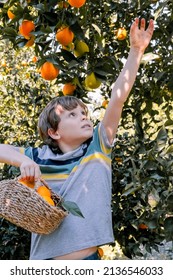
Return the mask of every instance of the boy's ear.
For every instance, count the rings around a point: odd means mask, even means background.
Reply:
[[[60,134],[52,128],[49,128],[48,130],[48,134],[52,139],[56,140],[60,139]]]

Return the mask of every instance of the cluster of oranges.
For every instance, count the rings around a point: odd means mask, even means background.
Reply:
[[[76,57],[80,57],[89,52],[89,48],[85,41],[76,39],[74,34],[69,25],[62,24],[56,31],[55,37],[57,41],[62,47],[64,49],[69,51],[73,51],[73,52]],[[19,34],[24,37],[27,41],[25,45],[26,47],[30,47],[34,44],[35,38],[33,33],[35,30],[35,25],[33,21],[29,20],[23,20],[19,27]],[[58,66],[48,60],[44,62],[41,66],[39,70],[42,78],[48,81],[51,81],[57,78],[60,72]],[[91,90],[96,89],[101,86],[101,81],[97,78],[96,74],[92,71],[87,74],[84,80],[83,84],[86,90]],[[67,1],[62,1],[57,4],[62,6],[62,8],[66,8],[70,5],[72,7],[76,8],[80,8],[86,4],[86,0],[65,0]],[[62,93],[65,95],[72,95],[76,89],[76,84],[72,81],[65,84],[62,89]],[[119,40],[124,40],[127,36],[127,32],[125,28],[121,27],[116,31],[116,38]],[[12,6],[7,12],[8,17],[12,20],[15,18],[15,12]],[[74,42],[75,37],[75,44]]]
[[[55,206],[55,204],[52,198],[51,197],[51,191],[45,186],[44,185],[40,185],[37,189],[38,190],[36,190],[39,195],[48,203],[53,206]],[[19,178],[19,182],[24,185],[30,188],[34,188],[35,186],[35,182],[33,181],[28,181],[20,179]]]

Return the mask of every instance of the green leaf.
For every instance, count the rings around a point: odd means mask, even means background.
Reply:
[[[84,217],[80,209],[76,203],[75,202],[67,201],[63,201],[62,204],[63,207],[72,214],[76,216],[78,216],[84,218]]]
[[[159,130],[157,137],[156,138],[156,139],[158,147],[159,151],[160,150],[165,146],[167,139],[167,132],[164,126]]]
[[[173,152],[173,144],[171,145],[170,145],[166,151],[166,154],[172,154]]]
[[[128,196],[129,194],[133,194],[137,191],[141,189],[141,186],[136,186],[138,187],[130,187],[127,189],[123,191],[122,196]]]

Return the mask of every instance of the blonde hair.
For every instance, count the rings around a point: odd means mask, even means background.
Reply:
[[[48,135],[48,129],[51,128],[55,131],[58,129],[58,126],[61,120],[61,117],[56,113],[56,109],[58,105],[61,105],[63,109],[70,111],[74,109],[79,105],[80,106],[85,110],[87,116],[88,112],[88,109],[86,105],[79,99],[73,96],[60,96],[62,97],[57,97],[48,103],[49,104],[45,107],[40,115],[38,123],[38,127],[39,133],[44,143],[48,145],[55,153],[57,148],[58,150],[58,143]]]

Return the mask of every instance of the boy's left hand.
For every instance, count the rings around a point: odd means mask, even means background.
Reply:
[[[136,18],[131,27],[130,32],[130,44],[131,48],[137,49],[144,52],[147,47],[148,46],[153,34],[154,28],[154,21],[151,19],[149,22],[149,24],[146,30],[145,31],[146,26],[146,22],[144,18],[143,17],[140,21],[139,18]]]

